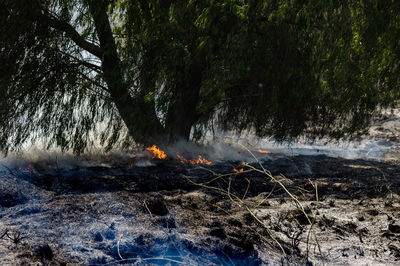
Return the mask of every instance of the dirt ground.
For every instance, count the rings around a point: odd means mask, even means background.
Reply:
[[[124,163],[110,163],[88,166],[61,166],[46,162],[20,162],[5,166],[0,171],[0,265],[114,265],[118,264],[141,265],[320,265],[400,265],[400,167],[398,163],[367,160],[349,160],[324,156],[287,156],[275,154],[262,162],[262,166],[271,172],[272,179],[262,172],[261,166],[256,163],[245,165],[241,162],[229,161],[208,165],[199,166],[186,165],[174,160],[155,161],[152,166],[137,167]],[[294,196],[301,204],[297,205]]]

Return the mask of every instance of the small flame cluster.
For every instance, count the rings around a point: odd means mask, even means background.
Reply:
[[[153,156],[152,158],[155,159],[153,158],[162,159],[166,159],[167,157],[167,156],[164,151],[163,151],[160,149],[155,145],[154,145],[151,147],[146,148],[146,150],[152,152]]]
[[[184,164],[198,164],[211,165],[214,163],[204,158],[200,155],[198,155],[197,159],[187,159],[177,153],[176,155],[179,160]],[[162,159],[166,159],[167,157],[166,153],[155,145],[152,146],[145,149],[151,152],[152,154],[152,158]],[[262,154],[268,154],[272,152],[265,150],[259,149],[255,151]],[[233,170],[237,173],[241,173],[243,172],[243,168],[241,169],[235,169]]]
[[[23,172],[25,173],[34,174],[36,175],[41,174],[31,165],[27,166],[29,167],[23,168],[18,168],[18,170]]]
[[[257,153],[268,154],[272,152],[265,150],[259,149],[255,151],[259,152]]]
[[[243,173],[244,169],[242,168],[239,169],[233,168],[234,172],[237,173]]]
[[[199,154],[197,159],[187,159],[182,156],[178,154],[175,155],[180,159],[181,163],[186,164],[200,164],[211,165],[214,163],[212,162],[207,160],[200,155]]]
[[[176,156],[180,159],[181,163],[186,164],[201,164],[210,165],[214,163],[212,162],[207,160],[200,155],[199,154],[197,159],[187,159],[177,153]],[[145,149],[151,152],[152,154],[152,158],[162,159],[166,159],[167,157],[166,153],[155,145],[152,146]]]

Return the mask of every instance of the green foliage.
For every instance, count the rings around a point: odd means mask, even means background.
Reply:
[[[336,138],[355,135],[362,132],[368,126],[370,117],[376,108],[388,106],[399,98],[399,76],[400,5],[398,1],[381,0],[347,1],[238,0],[172,1],[166,0],[144,1],[123,0],[103,1],[56,0],[36,1],[27,8],[26,0],[5,0],[0,5],[1,34],[0,47],[0,89],[4,97],[0,101],[0,149],[6,151],[33,137],[47,137],[49,146],[53,144],[80,153],[97,137],[110,148],[119,140],[125,124],[134,139],[141,140],[138,128],[145,128],[144,132],[151,132],[152,128],[160,135],[189,137],[190,128],[196,129],[193,137],[200,137],[211,124],[222,129],[239,131],[251,129],[260,136],[272,136],[280,140],[307,134],[314,137],[327,135]],[[94,7],[101,9],[105,6],[119,58],[114,63],[121,68],[121,88],[128,88],[131,104],[138,107],[124,113],[116,101],[114,83],[106,80],[105,59],[52,20],[43,19],[43,12],[76,29],[83,40],[104,49],[93,14]],[[157,117],[151,118],[152,109],[157,110]],[[100,129],[99,123],[106,125]]]
[[[212,120],[224,129],[237,130],[254,129],[259,136],[271,135],[278,139],[296,137],[304,133],[316,136],[328,135],[337,138],[363,132],[369,122],[370,116],[377,106],[386,106],[398,97],[397,43],[399,3],[388,1],[203,1],[176,1],[166,10],[162,10],[158,4],[136,5],[136,9],[132,7],[131,17],[138,20],[134,22],[128,20],[127,27],[133,33],[143,37],[143,43],[156,49],[149,57],[143,55],[142,60],[150,61],[153,76],[159,84],[164,84],[164,89],[160,96],[161,112],[167,112],[170,105],[177,97],[177,86],[184,84],[196,54],[204,55],[206,62],[202,68],[202,80],[199,101],[196,107],[199,116],[196,126],[206,125]],[[153,16],[136,16],[147,8]]]
[[[83,152],[90,140],[90,136],[97,125],[96,122],[109,121],[109,125],[103,132],[105,141],[112,133],[112,128],[121,123],[119,116],[113,110],[112,105],[102,89],[96,85],[96,79],[100,85],[102,80],[95,71],[85,66],[82,62],[93,63],[94,57],[90,58],[68,38],[62,33],[38,22],[31,18],[39,7],[34,5],[28,6],[25,1],[18,1],[10,0],[3,3],[1,18],[1,24],[7,26],[1,27],[2,38],[0,42],[1,52],[0,57],[2,62],[0,80],[2,97],[0,101],[1,106],[0,121],[0,150],[5,151],[19,147],[26,141],[39,141],[47,138],[47,146],[56,145],[65,150],[71,149],[78,153]],[[69,21],[78,8],[84,13],[84,6],[75,6],[78,1],[58,1],[54,3],[47,3],[47,8],[54,11],[61,7],[58,11],[60,17]],[[81,13],[76,22],[80,25],[85,25],[83,17]],[[88,27],[81,30],[89,36],[93,30]]]

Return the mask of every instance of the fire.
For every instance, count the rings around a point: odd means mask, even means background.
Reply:
[[[186,164],[190,163],[191,164],[200,164],[211,165],[214,163],[212,162],[207,160],[200,155],[199,154],[197,159],[198,160],[194,159],[189,160],[185,158],[177,153],[176,156],[180,159],[181,163]]]
[[[265,150],[259,149],[255,151],[259,152],[257,153],[268,154],[272,152]]]
[[[27,166],[29,167],[23,168],[19,167],[18,170],[23,172],[25,173],[39,175],[40,173],[31,165]]]
[[[233,170],[237,173],[241,173],[245,170],[243,168],[239,169],[233,168]]]
[[[203,164],[210,165],[214,163],[212,162],[207,160],[201,157],[201,155],[198,155],[198,159],[196,160],[191,160],[189,161],[193,164]]]
[[[164,151],[160,150],[156,145],[154,145],[151,147],[146,148],[146,150],[151,151],[153,154],[153,158],[162,159],[166,159],[167,157],[167,156]]]
[[[177,153],[176,155],[180,160],[182,164],[189,163],[189,160],[188,160],[182,156]]]

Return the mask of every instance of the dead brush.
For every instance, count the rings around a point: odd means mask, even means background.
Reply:
[[[26,237],[21,234],[21,232],[16,232],[12,233],[6,228],[2,234],[1,232],[0,239],[5,240],[6,240],[6,236],[8,240],[11,240],[11,245],[9,246],[10,248],[13,244],[15,248],[18,244],[20,244],[22,240],[26,238]]]
[[[323,265],[325,264],[322,252],[315,229],[315,224],[318,207],[318,189],[317,184],[309,180],[315,192],[315,198],[316,204],[313,212],[309,209],[305,208],[297,196],[289,190],[281,180],[286,178],[284,176],[276,177],[272,175],[270,171],[266,170],[256,156],[246,147],[240,144],[255,160],[260,167],[256,167],[246,162],[242,162],[241,167],[243,167],[240,171],[236,170],[232,173],[221,174],[200,165],[194,169],[202,169],[211,173],[213,177],[208,181],[199,183],[194,181],[188,176],[183,176],[192,184],[218,193],[228,198],[236,206],[240,209],[245,210],[260,227],[264,229],[270,238],[277,246],[289,263],[289,258],[279,237],[276,236],[271,229],[257,214],[257,210],[266,203],[268,199],[277,189],[282,189],[289,198],[293,202],[296,209],[304,218],[309,227],[306,240],[306,259],[308,260],[310,245],[311,247],[310,238],[312,237],[318,249],[318,253],[321,259]],[[262,173],[270,182],[274,183],[273,189],[261,199],[257,201],[247,199],[247,195],[250,187],[250,180],[246,178],[248,184],[245,192],[241,195],[232,191],[232,175],[251,173],[250,172]],[[300,242],[300,237],[307,227],[294,218],[292,220],[299,224],[298,230],[294,230],[283,232],[291,241],[290,245],[297,250]],[[223,188],[211,185],[211,183],[217,180],[227,180],[227,188]],[[263,240],[268,243],[268,239],[254,229],[249,227],[253,231]],[[300,193],[303,193],[299,187]]]

